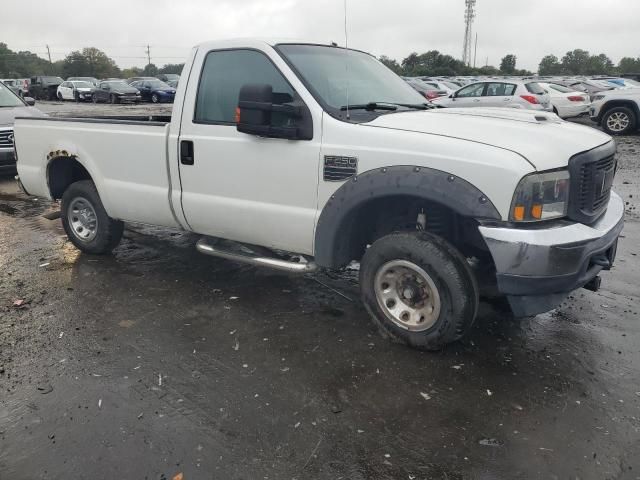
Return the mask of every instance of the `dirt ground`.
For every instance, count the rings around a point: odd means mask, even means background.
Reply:
[[[199,255],[194,248],[196,235],[130,224],[113,257],[81,255],[65,238],[59,221],[42,217],[57,206],[20,194],[11,178],[0,180],[0,478],[14,480],[53,479],[171,479],[182,471],[184,479],[640,479],[640,448],[640,217],[637,211],[640,179],[640,136],[618,138],[621,165],[615,187],[627,203],[627,221],[614,270],[604,273],[601,292],[577,291],[558,309],[548,314],[518,320],[486,303],[470,336],[439,353],[422,353],[382,340],[359,303],[354,273],[297,277]],[[93,112],[96,106],[39,102],[41,109],[63,115]],[[108,107],[104,110],[166,112],[167,106]]]

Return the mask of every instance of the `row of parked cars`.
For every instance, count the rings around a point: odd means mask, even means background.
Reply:
[[[630,78],[608,77],[494,77],[486,78],[458,77],[404,77],[405,81],[433,105],[442,108],[496,107],[513,108],[553,112],[563,119],[587,115],[610,134],[625,134],[640,127],[640,82]]]
[[[87,101],[116,103],[149,101],[154,103],[173,102],[175,92],[180,76],[176,74],[163,74],[156,77],[133,77],[128,79],[112,78],[100,80],[93,77],[71,77],[66,80],[55,76],[39,76],[28,79],[0,79],[4,84],[20,97],[28,97],[44,100],[70,100],[78,102]]]

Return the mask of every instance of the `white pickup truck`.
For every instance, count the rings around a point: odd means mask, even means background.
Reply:
[[[565,122],[553,114],[507,109],[431,109],[411,87],[367,53],[328,45],[239,40],[204,43],[193,49],[183,71],[171,117],[140,121],[129,118],[19,118],[14,125],[20,183],[27,194],[61,200],[61,219],[70,240],[84,253],[109,253],[121,239],[124,221],[185,229],[202,235],[196,246],[203,253],[304,274],[318,268],[339,269],[354,261],[360,262],[360,280],[363,303],[383,333],[419,349],[436,349],[461,337],[471,326],[478,308],[479,286],[490,278],[518,316],[531,315],[554,309],[569,292],[582,287],[598,289],[601,270],[611,268],[623,223],[624,203],[611,189],[616,168],[615,145],[610,137],[594,129]]]

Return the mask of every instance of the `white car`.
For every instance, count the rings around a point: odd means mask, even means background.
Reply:
[[[630,88],[626,89],[619,89],[601,92],[595,95],[589,113],[591,120],[595,122],[602,127],[604,131],[612,135],[622,135],[629,134],[640,129],[640,88]]]
[[[77,102],[84,101],[91,101],[95,90],[94,84],[84,81],[65,81],[57,87],[57,98],[62,101],[67,100],[73,100]]]
[[[559,84],[538,82],[540,86],[548,92],[553,110],[560,118],[570,118],[588,114],[591,104],[589,94],[577,91]]]
[[[531,315],[554,309],[570,292],[581,287],[598,290],[601,270],[611,268],[624,219],[624,201],[611,190],[616,168],[616,142],[599,130],[563,121],[550,112],[509,109],[439,109],[427,107],[421,95],[370,54],[329,45],[241,39],[204,43],[192,49],[183,71],[189,72],[179,84],[171,117],[121,117],[16,119],[15,132],[19,178],[27,193],[61,201],[61,222],[71,242],[84,253],[107,254],[120,243],[125,221],[182,229],[202,235],[195,246],[203,254],[294,273],[313,273],[317,268],[340,269],[354,261],[360,262],[360,286],[364,307],[384,334],[419,349],[432,350],[461,338],[471,328],[478,309],[479,286],[494,286],[507,297],[516,316]],[[191,262],[191,257],[179,251],[171,261]],[[491,272],[493,282],[478,273]]]
[[[507,80],[491,80],[469,84],[446,97],[437,98],[431,101],[434,105],[442,107],[468,108],[473,107],[501,107],[543,111],[552,111],[550,97],[538,83],[533,81]]]

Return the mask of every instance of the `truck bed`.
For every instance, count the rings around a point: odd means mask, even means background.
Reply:
[[[51,198],[48,181],[50,160],[63,156],[79,159],[94,180],[107,213],[114,218],[165,226],[177,226],[169,201],[170,183],[167,160],[167,141],[169,116],[159,117],[109,117],[72,118],[17,118],[15,124],[15,141],[18,157],[20,178],[26,190],[32,194]]]

